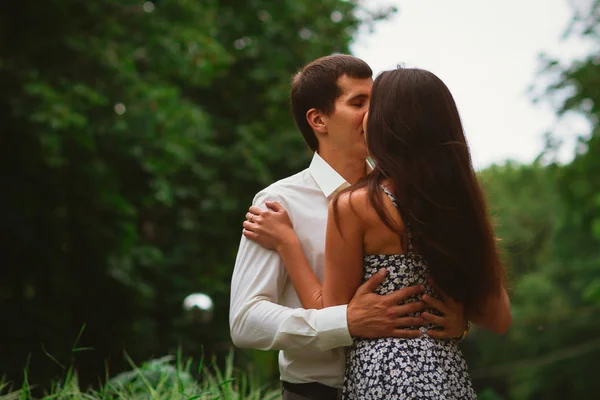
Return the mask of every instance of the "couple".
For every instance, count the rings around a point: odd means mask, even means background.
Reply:
[[[380,74],[373,83],[371,69],[363,60],[339,53],[312,61],[293,77],[291,95],[292,109],[297,126],[315,155],[307,170],[274,183],[256,195],[246,219],[231,284],[230,330],[235,346],[279,351],[283,399],[475,399],[465,361],[457,345],[473,323],[498,333],[505,333],[511,322],[509,300],[504,287],[505,272],[498,256],[495,239],[483,195],[474,172],[456,105],[446,86],[433,74],[424,70],[400,68]]]

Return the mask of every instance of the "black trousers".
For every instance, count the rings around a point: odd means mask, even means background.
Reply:
[[[337,400],[341,399],[341,390],[315,382],[311,383],[297,384],[286,382],[282,382],[282,400]]]

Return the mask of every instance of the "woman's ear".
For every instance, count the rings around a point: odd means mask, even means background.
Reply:
[[[318,109],[312,108],[306,112],[306,118],[308,123],[312,128],[316,135],[326,135],[328,131],[325,119],[324,120],[323,115]]]

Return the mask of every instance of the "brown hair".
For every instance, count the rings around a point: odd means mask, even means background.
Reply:
[[[372,78],[372,69],[362,60],[353,56],[341,54],[335,54],[328,56],[322,57],[309,63],[293,76],[291,88],[291,106],[294,119],[306,142],[313,151],[318,151],[318,142],[313,130],[306,118],[306,114],[310,109],[314,108],[328,115],[334,111],[335,101],[340,94],[340,89],[337,85],[337,81],[341,76],[346,75],[351,78]]]
[[[393,190],[403,222],[410,229],[416,250],[425,260],[436,285],[448,295],[463,304],[468,312],[478,312],[490,295],[498,295],[505,280],[505,270],[500,261],[494,232],[487,209],[484,195],[472,166],[470,154],[457,108],[451,93],[443,82],[431,72],[419,69],[400,68],[380,74],[375,80],[372,91],[366,135],[368,150],[376,165],[372,173],[347,190],[352,191],[367,187],[369,198],[379,216],[386,225],[406,238],[406,232],[402,232],[386,213],[382,200],[381,181],[388,179],[393,183]],[[337,203],[337,197],[334,201],[334,211]]]

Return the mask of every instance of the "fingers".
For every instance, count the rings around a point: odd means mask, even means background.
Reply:
[[[259,216],[260,215],[264,212],[266,211],[260,208],[255,206],[251,206],[249,209],[249,213]]]
[[[426,324],[426,322],[423,318],[417,317],[404,317],[398,319],[395,325],[396,327],[401,328],[411,327],[418,326],[422,326]]]
[[[254,241],[258,238],[258,235],[254,232],[251,231],[247,229],[243,229],[242,232],[245,237],[251,240],[255,240]]]
[[[464,313],[464,308],[462,304],[456,301],[451,297],[448,296],[444,294],[442,294],[444,302],[446,306],[447,307],[455,313],[458,313],[462,315],[463,311]]]
[[[450,309],[448,307],[444,302],[437,299],[429,295],[426,294],[422,296],[422,300],[423,302],[439,311],[443,314],[449,314]]]
[[[385,268],[382,268],[376,273],[372,276],[363,284],[358,288],[355,295],[369,293],[374,291],[385,279],[387,272]]]
[[[265,201],[265,205],[270,209],[276,212],[282,211],[286,211],[285,210],[282,205],[275,201]]]
[[[428,280],[429,284],[434,288],[435,292],[439,294],[445,304],[452,306],[456,304],[458,304],[450,297],[438,286],[436,284],[433,279],[433,278],[429,277]]]
[[[256,206],[250,206],[249,211],[245,216],[247,220],[251,220],[251,221],[259,219],[260,221],[260,217],[267,217],[270,212],[281,212],[286,213],[285,209],[278,202],[272,201],[266,201],[265,204],[268,209],[266,210]]]
[[[246,220],[253,222],[258,222],[262,221],[262,218],[270,211],[259,208],[255,206],[251,206],[248,211],[245,215]]]
[[[423,302],[417,301],[416,302],[412,302],[400,305],[397,305],[392,308],[392,315],[405,316],[414,313],[418,312],[424,309],[426,305]]]
[[[423,312],[421,316],[426,321],[434,324],[440,326],[445,326],[446,321],[444,317],[438,316],[427,312]]]
[[[447,331],[443,330],[434,330],[430,329],[427,331],[427,335],[432,338],[437,339],[452,339],[455,338],[451,336]]]
[[[394,303],[398,303],[402,302],[408,298],[420,294],[425,288],[421,285],[415,285],[409,287],[398,290],[386,296],[388,300]]]
[[[245,221],[242,223],[244,230],[256,233],[258,226],[254,223],[250,221]]]
[[[249,212],[245,214],[245,216],[246,220],[251,222],[255,222],[258,217],[258,215],[251,212]]]
[[[419,330],[399,329],[397,329],[392,332],[392,336],[394,337],[403,338],[417,338],[422,336],[422,332]]]

